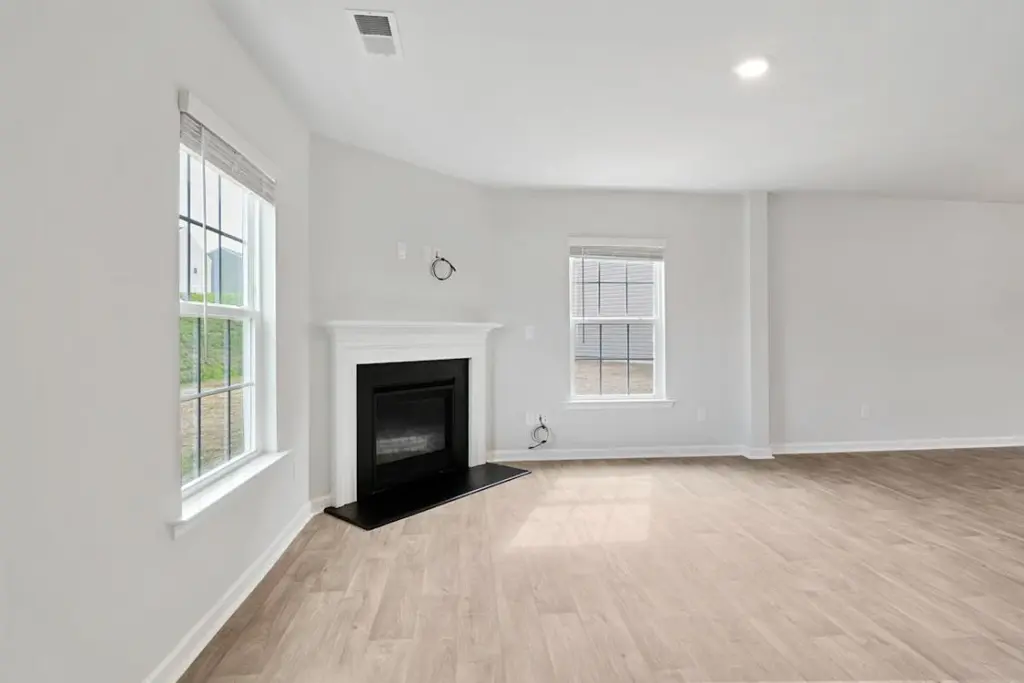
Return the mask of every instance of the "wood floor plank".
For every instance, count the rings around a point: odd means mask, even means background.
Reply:
[[[368,533],[322,515],[313,520],[184,676],[186,683],[431,683],[552,683],[822,681],[1024,680],[1024,449],[789,456],[761,463],[735,458],[530,464],[534,474]]]

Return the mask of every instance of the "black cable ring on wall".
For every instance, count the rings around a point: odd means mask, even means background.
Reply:
[[[433,277],[439,281],[447,281],[457,270],[451,262],[445,258],[437,254],[430,267],[430,271]],[[443,275],[439,273],[439,266],[442,264],[447,267],[447,273]]]
[[[532,429],[531,433],[531,437],[533,441],[532,445],[528,446],[528,450],[533,450],[547,444],[551,436],[550,428],[546,424],[542,415],[539,418],[539,424]]]

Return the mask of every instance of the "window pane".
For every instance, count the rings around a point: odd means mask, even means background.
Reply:
[[[221,229],[225,234],[233,237],[243,242],[246,238],[245,229],[246,203],[250,192],[243,188],[228,177],[221,177],[221,202],[220,211]]]
[[[181,403],[180,408],[180,424],[181,446],[180,460],[181,474],[181,483],[185,484],[198,477],[198,466],[197,455],[198,451],[197,436],[197,414],[198,400],[192,400]]]
[[[654,395],[653,361],[631,361],[629,364],[629,393],[632,395]]]
[[[186,187],[185,200],[180,202],[182,214],[186,214],[191,219],[212,227],[220,227],[220,195],[219,184],[220,174],[214,167],[207,164],[205,176],[206,184],[206,213],[203,212],[203,164],[198,157],[182,152],[184,156],[182,162],[186,168],[182,173],[189,181]]]
[[[629,349],[629,359],[636,361],[644,361],[649,362],[654,360],[654,325],[651,323],[628,323]]]
[[[207,290],[204,286],[204,276],[208,281],[209,275],[208,269],[204,274],[205,261],[204,256],[204,229],[191,224],[189,231],[189,241],[186,250],[179,256],[188,273],[188,283],[189,301],[202,301],[202,293]]]
[[[619,361],[625,361],[627,358],[627,324],[601,324],[600,358],[606,361],[612,360]]]
[[[627,363],[622,360],[601,360],[601,395],[628,395],[628,376]]]
[[[574,356],[575,394],[583,396],[600,394],[600,325],[594,324],[576,324],[574,338]]]
[[[654,287],[653,283],[634,283],[630,282],[628,286],[627,293],[627,299],[626,314],[630,316],[654,316]]]
[[[221,248],[221,239],[219,234],[212,230],[206,230],[205,242],[202,246],[206,255],[206,290],[208,302],[221,303],[219,296],[220,266],[221,260],[219,256]]]
[[[179,215],[188,216],[188,193],[189,189],[188,180],[188,152],[183,148],[179,148]]]
[[[600,375],[601,369],[599,360],[582,359],[578,358],[574,361],[575,383],[575,395],[580,396],[595,396],[600,395]]]
[[[229,439],[229,452],[232,457],[243,454],[252,450],[251,435],[252,395],[252,387],[246,388],[229,392],[230,418]]]
[[[601,341],[600,352],[602,361],[601,370],[601,394],[624,395],[628,394],[627,347],[627,324],[602,324],[601,329]]]
[[[626,262],[621,260],[609,259],[599,261],[600,273],[599,278],[601,282],[613,282],[622,283],[626,281]]]
[[[629,387],[629,394],[654,394],[654,379],[653,374],[655,349],[654,344],[654,325],[650,323],[631,323],[628,325]]]
[[[207,191],[206,195],[207,209],[205,220],[206,224],[211,227],[219,228],[220,224],[220,174],[211,166],[207,164],[206,179]],[[194,217],[202,221],[203,217]]]
[[[205,339],[201,340],[201,390],[207,391],[228,386],[227,369],[229,365],[230,339],[227,330],[229,321],[222,319],[207,319],[206,324],[206,330]]]
[[[198,399],[200,406],[200,423],[201,429],[200,452],[200,474],[204,474],[227,461],[227,443],[228,427],[227,422],[228,400],[228,391]]]
[[[600,359],[600,324],[577,324],[575,335],[575,357],[579,359],[596,360]]]
[[[200,341],[200,328],[201,322],[198,318],[186,317],[179,317],[179,370],[180,392],[181,397],[192,395],[198,392],[198,377]]]
[[[228,324],[229,334],[228,345],[230,373],[229,380],[231,384],[238,384],[245,381],[246,362],[249,341],[248,336],[245,332],[248,325],[247,321],[229,320]]]
[[[598,298],[600,285],[596,283],[574,283],[574,287],[576,295],[575,302],[574,315],[581,317],[595,317],[599,315],[599,305]]]
[[[600,286],[599,312],[596,314],[602,316],[620,317],[626,315],[626,284],[623,282],[607,282],[602,279]]]
[[[631,261],[627,263],[627,280],[631,283],[654,283],[654,263],[650,261]]]
[[[245,304],[244,289],[244,268],[245,260],[243,252],[243,244],[228,237],[222,235],[220,244],[211,254],[212,289],[218,293],[218,301],[224,304],[241,306]]]
[[[190,265],[188,261],[189,234],[188,225],[184,220],[179,220],[178,247],[179,279],[179,297],[183,300],[188,300]]]
[[[194,220],[203,222],[202,185],[202,163],[198,158],[188,155],[188,159],[187,163],[189,176],[189,217]]]

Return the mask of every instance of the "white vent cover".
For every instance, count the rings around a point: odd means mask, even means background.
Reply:
[[[353,19],[354,25],[363,42],[366,52],[371,55],[390,57],[396,57],[401,55],[401,48],[398,35],[396,18],[393,13],[387,12],[356,10],[347,10]]]

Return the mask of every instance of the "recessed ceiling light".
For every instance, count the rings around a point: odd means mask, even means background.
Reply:
[[[736,65],[733,70],[738,77],[744,80],[751,80],[758,79],[766,75],[769,70],[769,64],[766,58],[760,57],[745,60]]]

